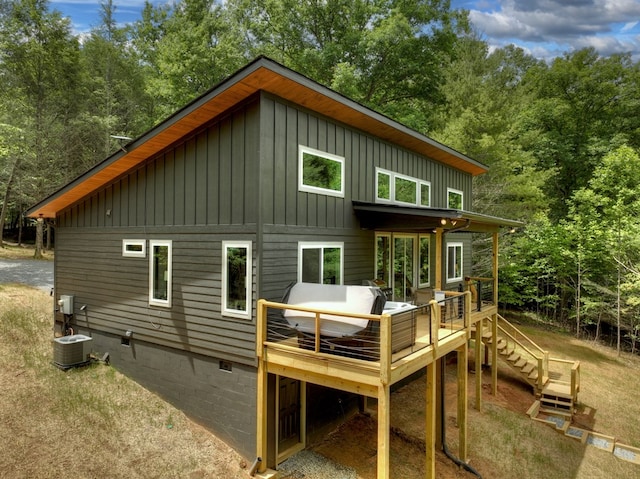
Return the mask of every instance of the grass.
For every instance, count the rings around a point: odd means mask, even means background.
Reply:
[[[0,249],[0,260],[4,259],[8,260],[23,259],[33,259],[35,251],[35,247],[32,245],[20,245],[4,242],[3,246]],[[53,250],[51,251],[43,251],[43,260],[53,260],[54,256]]]
[[[0,476],[15,478],[49,477],[62,478],[104,477],[115,478],[248,478],[243,459],[225,444],[189,419],[181,412],[107,365],[95,363],[88,367],[62,371],[52,365],[51,299],[47,294],[28,287],[0,285],[0,378],[2,386],[0,408]]]

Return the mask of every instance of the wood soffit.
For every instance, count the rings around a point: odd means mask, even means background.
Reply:
[[[259,58],[142,136],[126,145],[119,151],[29,210],[26,215],[34,218],[41,217],[54,218],[58,212],[74,204],[145,162],[259,91],[267,92],[377,137],[475,176],[487,172],[485,166],[400,124],[342,96],[268,59]]]

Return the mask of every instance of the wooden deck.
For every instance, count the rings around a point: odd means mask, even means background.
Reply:
[[[258,455],[267,456],[267,425],[268,421],[267,376],[273,374],[377,399],[378,435],[378,479],[389,478],[390,391],[392,385],[421,370],[425,370],[427,378],[426,434],[428,477],[435,477],[436,409],[436,364],[439,359],[452,352],[458,353],[458,416],[460,431],[459,445],[461,459],[466,459],[467,451],[466,423],[467,419],[467,355],[471,328],[478,322],[497,314],[497,307],[491,304],[482,305],[481,311],[471,311],[471,292],[451,294],[448,305],[432,301],[427,305],[423,305],[416,315],[411,344],[394,352],[392,320],[390,315],[360,315],[348,314],[349,317],[362,317],[377,323],[376,336],[368,336],[364,349],[371,355],[363,358],[356,347],[351,349],[340,342],[311,335],[304,336],[283,330],[288,326],[281,322],[277,323],[278,334],[271,334],[268,317],[277,317],[274,311],[286,309],[288,305],[260,300],[258,304],[258,336],[256,351],[259,361],[258,402]],[[336,315],[335,311],[308,310],[316,315],[316,332],[320,332],[320,314]],[[477,380],[477,389],[482,386]]]

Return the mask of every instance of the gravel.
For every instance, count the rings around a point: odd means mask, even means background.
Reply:
[[[279,465],[278,471],[280,474],[281,479],[357,479],[357,475],[354,469],[336,463],[313,451],[303,450],[288,459]]]

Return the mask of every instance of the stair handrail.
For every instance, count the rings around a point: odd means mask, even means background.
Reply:
[[[498,326],[497,324],[499,330],[511,339],[521,348],[536,360],[538,371],[537,386],[541,391],[549,376],[549,353],[538,345],[525,334],[499,314],[497,314]],[[531,351],[531,349],[524,344],[522,340],[516,337],[508,331],[503,325],[507,325],[510,329],[520,336],[529,343],[530,347],[536,350],[536,352]]]

